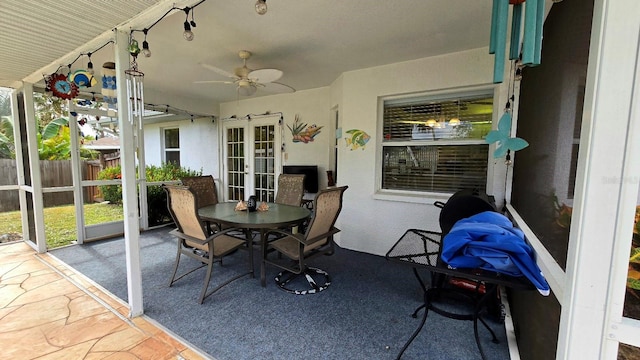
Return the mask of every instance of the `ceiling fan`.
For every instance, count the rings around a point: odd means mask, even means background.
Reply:
[[[253,54],[246,50],[242,50],[237,54],[243,61],[243,67],[236,67],[233,73],[223,70],[212,65],[201,63],[202,66],[214,72],[233,80],[220,81],[212,80],[196,81],[193,83],[219,83],[232,84],[236,85],[236,90],[239,95],[248,96],[255,94],[258,88],[274,93],[292,93],[296,90],[287,85],[275,81],[283,76],[282,70],[274,69],[261,69],[253,70],[247,67],[246,62]]]

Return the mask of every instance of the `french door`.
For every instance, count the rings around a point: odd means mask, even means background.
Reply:
[[[250,120],[229,120],[223,124],[223,157],[222,166],[223,196],[225,201],[232,201],[247,200],[249,196],[256,195],[259,201],[274,202],[276,187],[276,180],[281,168],[282,141],[281,128],[278,116],[268,116]]]

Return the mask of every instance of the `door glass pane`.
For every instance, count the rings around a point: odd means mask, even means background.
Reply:
[[[276,129],[274,125],[257,126],[254,129],[255,140],[254,141],[254,167],[255,193],[260,201],[273,202],[275,195],[275,188],[273,180],[275,174],[273,173],[274,153],[273,151],[275,139],[274,133]]]
[[[245,200],[244,177],[244,128],[229,128],[227,131],[227,176],[228,183],[227,188],[227,194],[228,200]]]

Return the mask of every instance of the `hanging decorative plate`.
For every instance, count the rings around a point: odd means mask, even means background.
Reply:
[[[92,74],[85,70],[77,70],[69,76],[69,81],[75,83],[79,87],[91,87],[97,85],[97,80]]]
[[[75,98],[78,94],[78,86],[74,83],[68,81],[66,76],[62,74],[52,74],[48,81],[48,86],[51,90],[53,95],[60,98],[65,99],[70,99]]]

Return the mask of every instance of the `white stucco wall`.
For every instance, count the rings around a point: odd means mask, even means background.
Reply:
[[[439,231],[438,218],[440,209],[432,205],[434,201],[444,199],[406,197],[400,196],[386,197],[376,194],[376,178],[378,170],[376,156],[381,134],[377,134],[380,97],[429,92],[435,93],[454,90],[461,91],[469,87],[492,86],[493,58],[484,47],[474,50],[344,73],[341,80],[342,87],[334,90],[342,94],[331,99],[341,99],[340,114],[343,133],[351,128],[365,130],[371,137],[364,150],[350,150],[342,140],[339,147],[338,185],[349,185],[340,219],[341,227],[340,245],[346,248],[382,255],[386,253],[397,239],[409,228],[429,229]],[[494,111],[502,111],[502,106],[495,105]],[[496,102],[507,103],[505,98]],[[488,182],[495,187],[492,178]]]
[[[218,135],[218,128],[217,123],[213,123],[210,117],[205,118],[198,118],[191,122],[190,120],[176,121],[145,125],[144,131],[145,147],[145,158],[147,165],[159,165],[162,163],[163,153],[162,140],[163,142],[163,129],[168,128],[179,128],[180,138],[180,158],[181,166],[189,168],[196,171],[201,170],[204,175],[212,174],[215,178],[219,178],[219,158]]]

